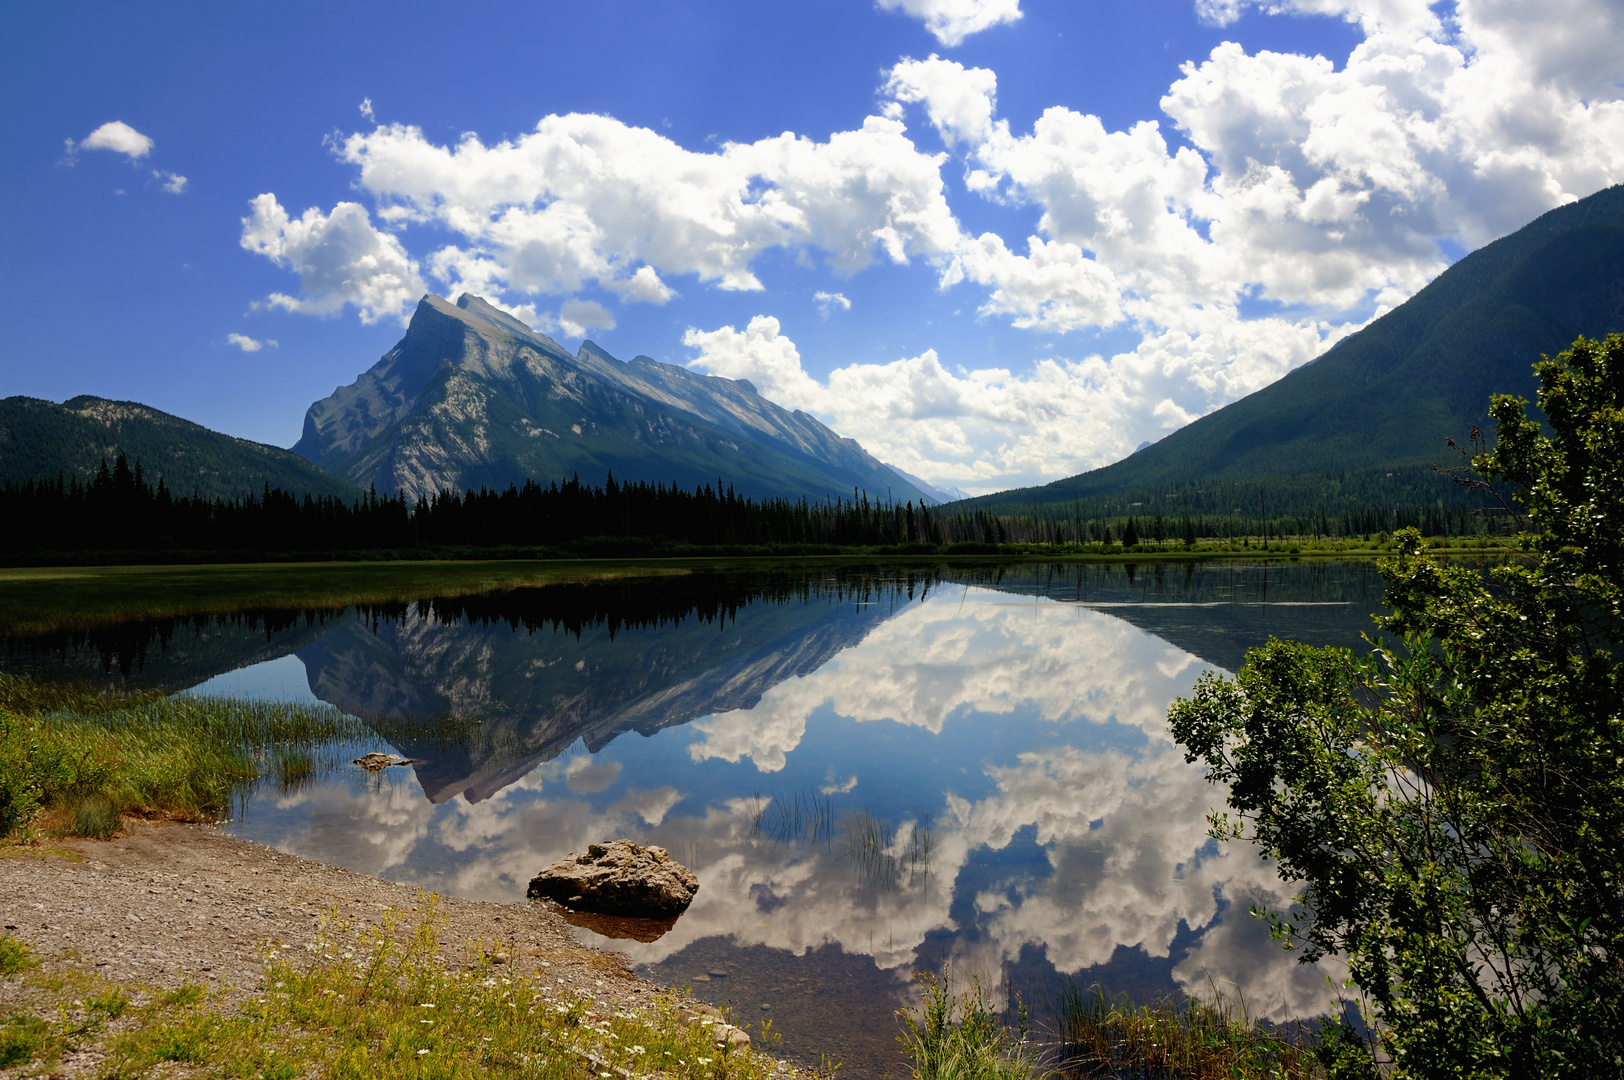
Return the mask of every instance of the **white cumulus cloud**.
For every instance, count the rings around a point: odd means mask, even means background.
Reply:
[[[877,0],[881,10],[897,11],[921,20],[942,45],[952,47],[961,44],[966,37],[997,25],[1017,22],[1021,17],[1018,0]]]
[[[69,143],[69,150],[106,150],[126,155],[132,161],[138,161],[150,153],[155,144],[153,139],[121,121],[111,121],[98,127],[77,144]]]
[[[185,177],[168,171],[153,170],[153,177],[160,182],[163,190],[168,193],[175,194],[182,194],[186,189],[189,180]]]
[[[227,342],[245,352],[257,352],[266,347],[276,348],[278,344],[276,340],[272,339],[261,341],[239,333],[229,333],[227,337]]]
[[[612,315],[599,302],[588,300],[569,300],[561,305],[557,318],[557,326],[569,337],[584,337],[591,329],[610,330],[617,325]]]
[[[392,317],[405,321],[416,301],[427,291],[414,262],[396,237],[373,227],[367,209],[353,202],[339,202],[328,215],[309,207],[300,218],[292,219],[273,194],[262,194],[251,201],[252,214],[242,220],[241,246],[299,274],[301,296],[273,293],[265,302],[271,306],[308,314],[332,315],[348,304],[355,306],[365,324]]]
[[[847,311],[851,309],[851,301],[842,292],[814,291],[813,298],[819,309],[821,316],[826,319],[834,310]]]
[[[712,152],[692,152],[650,129],[632,127],[608,116],[546,116],[529,135],[487,146],[472,134],[453,147],[436,145],[414,126],[390,125],[350,136],[337,146],[340,158],[359,167],[359,184],[380,202],[379,217],[395,226],[430,222],[465,239],[434,252],[427,265],[453,291],[468,289],[520,297],[574,292],[593,280],[631,300],[662,303],[675,295],[664,277],[683,274],[727,290],[759,290],[763,286],[750,267],[757,255],[777,247],[820,249],[839,272],[855,272],[879,256],[898,263],[944,255],[956,246],[959,230],[946,201],[937,157],[917,150],[898,121],[877,116],[822,143],[790,133]]]
[[[713,330],[687,329],[683,344],[699,352],[688,365],[709,374],[750,381],[770,400],[812,413],[880,458],[938,483],[978,493],[1079,472],[1124,453],[1124,434],[1159,437],[1223,403],[1259,389],[1318,354],[1338,331],[1325,324],[1269,319],[1239,320],[1232,311],[1216,308],[1196,312],[1187,326],[1148,336],[1136,350],[1111,358],[1047,359],[1023,375],[1001,368],[949,371],[934,350],[883,364],[857,363],[838,368],[820,381],[804,370],[799,350],[773,316],[757,316],[742,330],[728,324]]]

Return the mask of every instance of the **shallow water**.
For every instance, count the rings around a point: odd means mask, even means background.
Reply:
[[[1323,972],[1296,966],[1246,913],[1250,904],[1284,907],[1291,891],[1246,850],[1220,850],[1205,837],[1205,813],[1223,799],[1167,738],[1165,711],[1205,670],[1233,670],[1268,634],[1359,648],[1381,589],[1368,563],[1021,568],[1007,570],[704,575],[333,611],[262,612],[6,641],[4,663],[202,692],[332,703],[366,720],[377,737],[323,758],[392,749],[417,763],[370,776],[345,765],[290,791],[265,784],[248,797],[230,830],[286,851],[455,895],[517,903],[536,869],[592,842],[622,836],[662,845],[700,876],[696,902],[672,927],[581,927],[581,937],[624,952],[649,976],[733,1006],[741,1022],[772,1019],[792,1057],[841,1059],[843,1076],[899,1073],[894,1011],[910,999],[910,973],[951,964],[957,978],[977,974],[997,998],[1017,992],[1038,1008],[1061,974],[1141,998],[1216,984],[1241,991],[1252,1012],[1280,1020],[1330,1008]]]

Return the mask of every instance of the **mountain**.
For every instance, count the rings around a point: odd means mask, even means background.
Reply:
[[[1513,393],[1533,401],[1537,387],[1530,367],[1541,355],[1562,352],[1580,335],[1596,337],[1624,329],[1624,186],[1616,186],[1545,214],[1523,228],[1461,259],[1410,300],[1272,385],[1210,414],[1112,465],[1047,485],[981,497],[971,505],[1039,507],[1129,491],[1152,491],[1194,481],[1267,479],[1276,484],[1314,474],[1377,477],[1396,471],[1409,478],[1434,463],[1455,463],[1445,438],[1464,442],[1473,424],[1492,432],[1487,410],[1492,393]]]
[[[575,475],[597,485],[611,472],[621,481],[659,481],[688,488],[721,480],[743,494],[849,498],[857,487],[874,498],[937,502],[860,447],[802,412],[786,410],[761,397],[749,382],[707,376],[640,356],[624,364],[588,340],[575,355],[478,297],[463,294],[454,305],[436,295],[423,297],[402,340],[357,380],[310,406],[295,453],[359,486],[421,498],[446,488],[501,487],[534,479],[543,484]]]
[[[139,403],[111,400],[85,395],[60,403],[15,395],[0,401],[0,483],[64,478],[93,478],[104,459],[110,466],[122,452],[133,465],[139,460],[146,478],[154,484],[161,477],[176,496],[236,497],[261,491],[265,485],[296,493],[354,498],[361,494],[354,486],[317,468],[286,449],[229,436]]]

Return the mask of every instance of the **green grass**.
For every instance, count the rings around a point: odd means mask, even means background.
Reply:
[[[777,1064],[754,1049],[718,1043],[719,1025],[673,993],[635,1010],[613,1007],[596,988],[556,981],[545,969],[521,975],[488,959],[463,969],[443,960],[436,941],[444,926],[428,896],[415,914],[385,911],[378,925],[362,929],[336,918],[326,920],[312,950],[289,953],[273,941],[263,945],[264,981],[248,1002],[236,1007],[197,984],[166,991],[114,984],[80,971],[22,976],[20,992],[10,995],[15,1014],[0,1020],[0,1061],[43,1074],[69,1049],[102,1054],[102,1077],[162,1076],[174,1064],[225,1078],[329,1077],[362,1080],[423,1080],[524,1075],[557,1080],[588,1080],[659,1075],[682,1080],[765,1080]],[[771,1043],[766,1023],[756,1038]]]
[[[268,773],[287,791],[308,779],[313,766],[308,752],[320,743],[354,733],[355,722],[336,709],[185,696],[165,699],[146,692],[118,693],[50,684],[14,675],[0,675],[0,837],[18,839],[37,833],[106,838],[118,832],[124,815],[192,820],[215,820],[230,806],[233,795]]]
[[[1042,1069],[1039,1056],[1029,1038],[1023,1011],[1018,1028],[1012,1031],[987,998],[979,980],[973,980],[968,989],[953,992],[948,972],[939,977],[928,974],[915,975],[923,995],[920,1007],[902,1013],[903,1033],[899,1040],[913,1062],[915,1080],[1034,1080],[1048,1070]]]
[[[326,563],[0,568],[0,634],[86,628],[128,620],[196,614],[219,614],[257,608],[313,608],[412,600],[425,596],[464,595],[519,587],[683,572],[682,568],[607,559],[601,562],[471,561],[419,562],[334,562]]]
[[[590,560],[414,561],[0,568],[0,634],[90,628],[124,621],[261,609],[335,608],[351,604],[411,601],[427,596],[458,596],[534,586],[709,571],[853,565],[1057,562],[1138,562],[1228,559],[1320,558],[1372,558],[1389,551],[1388,536],[1370,538],[1204,539],[1188,549],[1181,541],[1147,542],[1126,550],[1120,545],[1003,545],[970,552],[908,553],[879,549],[815,556],[772,555]],[[1441,552],[1498,559],[1518,550],[1511,540],[1476,537],[1430,540]]]

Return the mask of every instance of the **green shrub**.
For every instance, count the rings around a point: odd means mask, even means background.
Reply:
[[[35,1017],[23,1015],[7,1017],[0,1025],[0,1067],[26,1064],[39,1057],[49,1041],[50,1031],[46,1023]]]
[[[9,977],[31,966],[33,961],[28,945],[7,934],[0,933],[0,976]]]

